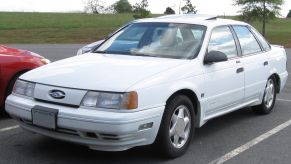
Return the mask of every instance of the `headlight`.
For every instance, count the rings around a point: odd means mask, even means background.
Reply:
[[[138,97],[136,92],[120,93],[99,92],[97,92],[89,91],[84,97],[82,101],[81,106],[88,107],[102,108],[115,109],[136,109],[138,106]]]
[[[45,58],[43,58],[39,60],[44,64],[49,64],[50,62],[50,60]]]
[[[13,88],[13,93],[15,93],[21,95],[27,96],[29,97],[33,97],[34,93],[35,83],[33,83],[21,80],[18,79],[15,83],[14,87]]]
[[[80,55],[84,54],[83,53],[82,47],[81,50],[80,48],[77,52],[77,56]]]

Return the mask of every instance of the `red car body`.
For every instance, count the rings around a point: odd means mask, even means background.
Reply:
[[[29,51],[12,48],[0,45],[0,108],[4,106],[6,96],[11,92],[13,86],[16,79],[22,74],[37,67],[41,66],[50,62],[46,59],[39,55]]]

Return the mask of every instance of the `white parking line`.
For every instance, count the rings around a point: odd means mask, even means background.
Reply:
[[[277,133],[282,130],[291,125],[291,119],[286,122],[280,125],[265,133],[254,139],[239,147],[222,156],[215,160],[214,160],[208,164],[221,164],[231,159],[249,149],[259,143]]]
[[[291,102],[291,100],[283,99],[276,99],[276,100],[288,102]]]
[[[8,127],[6,128],[0,129],[0,132],[3,132],[15,129],[19,128],[19,125],[15,125],[15,126]]]

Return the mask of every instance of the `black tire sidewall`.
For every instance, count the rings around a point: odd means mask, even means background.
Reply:
[[[6,90],[4,94],[4,101],[5,101],[7,97],[11,94],[15,83],[18,78],[24,73],[25,73],[24,71],[23,73],[19,73],[17,74],[10,80]],[[5,103],[4,105],[0,107],[0,115],[7,115],[7,113],[5,111]]]
[[[271,79],[273,81],[274,85],[274,99],[271,106],[268,108],[265,103],[264,101],[265,97],[265,90],[264,91],[264,95],[262,101],[263,102],[259,105],[254,107],[254,112],[260,114],[267,114],[271,113],[274,107],[276,101],[277,91],[277,86],[276,79],[273,77],[269,77],[271,78],[268,78],[265,88],[266,90],[267,84],[268,86],[268,81]]]
[[[163,154],[167,157],[172,158],[178,157],[178,156],[182,155],[186,151],[190,144],[192,138],[194,134],[195,126],[195,122],[194,120],[195,116],[194,107],[190,99],[186,96],[182,95],[178,95],[169,101],[166,106],[162,120],[157,138],[155,143]],[[169,130],[171,119],[172,116],[176,108],[181,105],[185,105],[189,110],[189,114],[190,112],[191,120],[190,118],[191,124],[190,133],[188,139],[184,145],[180,148],[175,148],[170,141]]]

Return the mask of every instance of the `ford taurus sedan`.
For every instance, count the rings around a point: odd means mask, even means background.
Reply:
[[[6,109],[9,114],[18,121],[23,129],[54,138],[86,145],[92,149],[107,151],[123,151],[137,146],[153,144],[160,153],[168,157],[176,157],[181,155],[187,150],[195,130],[211,119],[245,107],[251,106],[256,113],[267,114],[271,112],[276,100],[276,95],[280,93],[286,83],[288,75],[286,68],[287,60],[284,48],[270,44],[249,24],[237,21],[197,15],[175,15],[139,20],[120,30],[107,39],[93,52],[63,60],[39,68],[20,76],[15,85],[12,94],[6,99]]]
[[[24,73],[35,68],[46,64],[50,62],[49,60],[39,55],[29,51],[12,48],[7,47],[2,45],[0,45],[0,110],[5,110],[3,109],[5,100],[8,95],[11,94],[13,86],[18,77]]]

